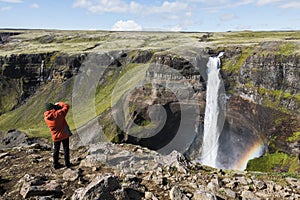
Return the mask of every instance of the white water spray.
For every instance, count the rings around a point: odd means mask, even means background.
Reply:
[[[223,51],[216,57],[210,57],[207,66],[208,79],[207,82],[206,107],[205,111],[204,128],[204,134],[202,148],[201,163],[213,167],[217,167],[217,159],[218,145],[219,147],[218,141],[221,131],[218,126],[218,122],[220,109],[220,105],[219,100],[221,100],[219,97],[219,92],[221,84],[221,80],[219,77],[219,70],[221,62],[219,58],[223,55]]]
[[[38,81],[44,81],[43,77],[44,71],[44,60],[42,60],[42,63],[40,67],[40,75],[39,73],[40,77],[39,76]]]

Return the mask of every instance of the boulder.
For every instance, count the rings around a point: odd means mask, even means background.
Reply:
[[[112,193],[115,199],[116,200],[128,200],[132,199],[127,195],[127,192],[123,189],[125,188],[122,188],[117,190]]]
[[[294,188],[300,190],[300,180],[295,178],[288,177],[284,180],[286,180],[286,182]]]
[[[258,190],[263,190],[267,188],[267,186],[265,182],[261,181],[254,180],[253,182],[255,186]]]
[[[189,198],[182,192],[178,186],[175,186],[170,190],[169,195],[171,200],[189,200]]]
[[[125,188],[126,194],[127,194],[129,199],[138,200],[140,200],[142,198],[142,194],[138,191],[130,188]]]
[[[84,192],[85,188],[81,187],[82,188],[77,188],[74,192],[71,198],[73,200],[81,200],[82,198],[82,193]]]
[[[183,173],[187,173],[188,166],[192,165],[191,164],[182,154],[174,150],[169,154],[163,157],[162,159],[165,167],[175,167],[179,172]]]
[[[237,176],[239,177],[235,177],[236,181],[242,185],[248,185],[248,182],[246,178],[244,177],[246,176]]]
[[[140,149],[135,150],[137,151],[129,150],[123,148],[119,145],[107,142],[104,142],[95,144],[89,146],[88,155],[85,159],[81,161],[80,165],[83,166],[92,167],[100,163],[104,163],[109,166],[113,167],[120,170],[125,174],[133,174],[137,172],[137,171],[142,172],[154,170],[158,167],[162,166],[161,161],[161,156],[157,152],[148,150]]]
[[[10,155],[8,152],[3,152],[5,153],[0,153],[0,159],[4,158]]]
[[[19,181],[22,183],[20,193],[23,198],[27,198],[37,196],[44,196],[61,197],[63,193],[62,191],[62,187],[54,180],[47,181],[43,180],[43,177],[37,177],[26,174],[22,180]]]
[[[93,180],[88,186],[84,188],[80,188],[76,190],[72,197],[72,200],[91,199],[115,199],[113,193],[117,190],[121,188],[119,181],[117,177],[111,174],[106,174],[102,176],[98,176],[95,178]]]
[[[26,147],[29,149],[36,149],[49,150],[52,148],[51,147],[44,139],[40,138],[30,138],[24,133],[18,130],[14,129],[6,132],[0,132],[0,149],[6,149],[13,148]]]
[[[79,176],[79,170],[77,170],[67,169],[63,174],[63,180],[68,181],[75,181]]]
[[[242,191],[242,192],[241,196],[243,200],[258,200],[261,199],[257,197],[253,192],[249,191]]]
[[[156,198],[155,195],[151,192],[145,192],[145,199],[148,200],[158,200],[157,196]]]
[[[224,191],[226,195],[227,196],[233,199],[237,198],[236,197],[236,194],[233,190],[229,189],[224,189]]]
[[[220,189],[218,185],[215,183],[213,182],[215,181],[212,181],[207,184],[207,189],[212,192],[215,192],[219,190]]]
[[[203,190],[199,190],[195,192],[194,195],[193,199],[196,200],[217,200],[217,198],[214,193],[208,192]]]
[[[260,192],[256,192],[255,195],[259,197],[261,199],[271,199],[271,195],[263,191],[258,191]]]
[[[29,144],[29,139],[26,134],[21,132],[17,130],[11,130],[6,133],[1,133],[0,138],[0,148],[6,149],[7,148],[11,148],[19,146],[24,146]]]

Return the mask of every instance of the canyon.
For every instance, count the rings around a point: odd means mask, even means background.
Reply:
[[[221,61],[220,72],[223,94],[218,99],[224,110],[218,126],[221,131],[218,144],[217,164],[225,169],[268,172],[299,173],[300,120],[299,116],[300,98],[300,77],[299,32],[253,32],[199,33],[111,32],[97,31],[8,30],[3,32],[0,47],[0,78],[1,82],[0,93],[0,129],[2,137],[3,148],[13,142],[13,137],[6,137],[15,130],[20,130],[33,140],[50,137],[42,117],[45,102],[67,101],[71,106],[67,119],[74,134],[71,139],[71,145],[74,150],[103,142],[123,143],[141,146],[155,151],[164,156],[171,154],[174,150],[181,154],[188,160],[193,162],[197,160],[202,152],[207,86],[207,64],[210,57],[217,56],[220,51],[224,52]]]

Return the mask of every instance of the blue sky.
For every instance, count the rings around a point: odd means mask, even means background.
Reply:
[[[0,28],[23,28],[44,29],[111,30],[178,31],[197,31],[201,32],[212,31],[266,30],[300,30],[300,0],[151,0],[55,0],[0,0]]]

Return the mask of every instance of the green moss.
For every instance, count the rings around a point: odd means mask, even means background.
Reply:
[[[276,145],[275,142],[277,138],[276,134],[275,136],[272,136],[268,141],[268,148],[271,149],[276,149]]]
[[[216,192],[221,195],[226,195],[226,191],[225,193],[224,189],[220,189]]]
[[[277,55],[281,55],[288,56],[295,54],[295,53],[300,47],[300,45],[295,43],[290,42],[286,43],[288,42],[280,44],[277,51],[276,52]]]
[[[0,114],[3,113],[5,113],[13,109],[18,103],[18,93],[11,88],[10,89],[0,88],[0,97],[1,95],[0,104]]]
[[[126,96],[128,92],[135,88],[138,84],[145,76],[148,65],[134,64],[129,64],[121,68],[115,67],[110,67],[104,77],[105,81],[96,89],[96,93],[89,105],[81,105],[79,110],[76,110],[76,121],[74,119],[72,106],[67,116],[67,120],[72,130],[82,126],[97,116],[101,115],[107,111],[122,98]],[[45,123],[43,118],[44,106],[44,102],[57,102],[58,100],[68,102],[71,104],[74,82],[76,77],[73,77],[62,84],[54,81],[52,81],[38,90],[36,94],[29,99],[25,104],[14,110],[6,113],[0,116],[0,130],[19,129],[27,133],[33,137],[42,137],[49,138],[50,134],[48,128]],[[119,131],[113,121],[108,118],[107,121],[107,126],[104,126],[104,132],[109,140],[114,138]],[[50,62],[54,62],[55,58],[60,54],[55,54],[50,58]],[[94,104],[96,111],[90,108],[90,104]],[[14,98],[18,95],[9,95],[9,98]],[[2,97],[1,101],[5,103],[6,99]],[[12,99],[8,99],[7,101],[13,102]]]
[[[292,96],[294,97],[292,98],[294,98],[298,101],[300,101],[300,94],[296,94]],[[290,94],[290,96],[291,96],[291,95]]]
[[[48,128],[45,123],[43,118],[44,106],[45,102],[56,102],[59,100],[63,101],[70,102],[70,97],[69,90],[66,90],[65,85],[60,85],[55,82],[51,82],[39,90],[36,95],[30,98],[25,104],[14,110],[10,112],[4,114],[0,116],[0,130],[8,130],[17,128],[25,132],[32,137],[42,137],[49,138],[49,132]],[[67,121],[69,121],[72,116],[68,113]]]
[[[99,122],[103,128],[103,131],[105,135],[107,140],[110,141],[117,143],[121,142],[123,139],[122,135],[123,136],[122,132],[118,127],[114,121],[113,117],[108,113],[110,112],[107,112],[102,115],[100,120]]]
[[[234,73],[237,74],[239,70],[245,62],[247,58],[251,56],[252,55],[254,50],[253,47],[248,47],[244,49],[240,55],[234,57],[229,60],[225,59],[225,62],[223,64],[222,69],[230,73]]]
[[[285,107],[281,105],[282,100],[286,99],[287,100],[293,100],[299,103],[300,99],[298,94],[292,94],[288,92],[285,92],[281,90],[273,90],[267,89],[263,87],[258,87],[257,90],[259,95],[264,97],[264,100],[263,105],[274,109],[279,110],[285,113],[289,113],[292,112]],[[250,88],[256,88],[251,86]]]
[[[129,65],[122,67],[122,71],[120,71],[120,68],[115,67],[111,67],[107,68],[104,76],[105,80],[102,84],[97,86],[94,96],[86,97],[88,103],[86,102],[82,105],[76,105],[77,108],[80,108],[80,110],[76,109],[75,122],[71,123],[73,126],[80,127],[84,125],[88,122],[96,117],[105,113],[122,98],[126,93],[128,91],[132,90],[142,78],[144,78],[147,67],[143,65],[133,64],[129,64]],[[112,134],[106,136],[109,138],[113,138],[113,135],[117,133],[114,126],[107,126],[104,130],[105,134]],[[89,106],[86,105],[95,105],[95,110]],[[111,121],[107,123],[114,123]]]
[[[53,67],[54,64],[56,59],[60,54],[59,52],[56,52],[50,57],[49,62],[49,66]]]
[[[269,95],[269,96],[274,98],[275,99],[277,100],[275,101],[279,101],[281,97],[287,96],[291,96],[290,95],[286,95],[282,90],[273,90],[267,89],[263,87],[259,87],[258,90],[259,94],[262,95]]]
[[[294,132],[292,136],[290,136],[287,140],[287,142],[293,142],[300,141],[300,131],[298,132]]]
[[[247,165],[247,171],[255,171],[268,172],[277,171],[294,172],[299,169],[298,162],[298,160],[296,156],[290,156],[284,153],[280,152],[275,152],[277,153],[271,154],[268,153],[261,157],[250,160]]]
[[[245,85],[246,87],[251,89],[255,88],[254,84],[251,82],[247,82]]]
[[[298,159],[298,156],[295,156],[292,160],[289,168],[289,172],[293,173],[294,172],[299,172],[300,170]]]
[[[151,124],[151,121],[147,120],[144,120],[140,123],[138,124],[141,126],[147,126]]]

